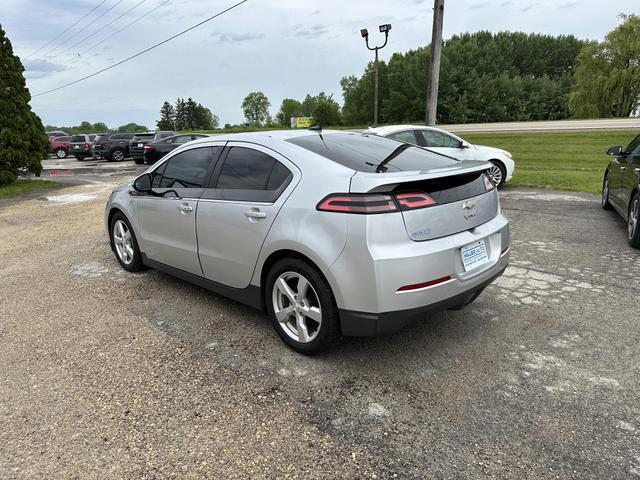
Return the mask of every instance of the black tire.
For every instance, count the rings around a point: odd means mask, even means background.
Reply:
[[[613,208],[610,202],[609,195],[608,175],[605,175],[605,177],[603,181],[601,207],[605,210],[612,210]]]
[[[82,161],[86,158],[84,156],[80,155],[75,155],[75,157],[78,161]]]
[[[63,159],[67,157],[68,153],[64,148],[57,148],[54,153],[57,158],[59,159]]]
[[[111,152],[110,156],[110,160],[112,160],[118,162],[124,161],[126,157],[126,152],[121,148],[114,148]]]
[[[144,159],[142,158],[134,158],[134,163],[138,165],[140,165],[144,164]]]
[[[506,168],[504,164],[498,160],[490,160],[490,163],[499,170],[500,174],[500,180],[496,182],[494,178],[492,175],[490,175],[496,186],[498,188],[502,187],[504,185],[506,177]]]
[[[131,225],[126,217],[123,213],[118,211],[112,216],[109,227],[110,244],[115,255],[122,268],[130,272],[136,272],[144,269],[142,258],[134,231],[131,227]],[[114,228],[118,222],[123,222],[126,226],[131,236],[131,246],[133,250],[132,260],[128,263],[121,258],[118,252],[115,241]]]
[[[635,193],[631,199],[629,209],[627,220],[628,244],[634,248],[640,248],[640,193]]]
[[[291,257],[278,260],[268,273],[265,284],[265,297],[267,312],[280,338],[292,349],[304,355],[314,355],[322,352],[338,343],[340,338],[339,321],[339,314],[333,294],[329,285],[317,269],[302,259]],[[300,275],[308,281],[321,312],[321,323],[314,333],[316,337],[306,343],[294,340],[285,330],[284,326],[279,322],[276,316],[274,304],[274,288],[276,281],[282,276],[291,273]]]

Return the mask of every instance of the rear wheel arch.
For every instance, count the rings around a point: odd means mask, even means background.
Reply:
[[[331,282],[324,273],[322,269],[309,257],[295,250],[289,249],[281,249],[271,253],[262,264],[260,274],[260,280],[261,298],[263,310],[266,311],[266,280],[270,271],[278,261],[284,258],[297,258],[307,263],[319,273],[331,288],[333,297],[335,297],[335,290]]]

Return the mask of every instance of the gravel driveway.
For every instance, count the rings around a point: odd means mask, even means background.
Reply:
[[[513,260],[505,275],[466,310],[443,313],[391,336],[349,340],[322,357],[306,358],[285,348],[263,314],[155,271],[131,275],[119,268],[109,248],[102,222],[103,207],[115,179],[54,190],[52,196],[0,201],[0,478],[197,478],[306,479],[397,478],[640,479],[640,294],[640,254],[626,246],[623,221],[600,209],[596,196],[529,190],[503,192],[503,209],[512,222]]]

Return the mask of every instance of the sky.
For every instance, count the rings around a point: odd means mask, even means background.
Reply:
[[[368,27],[371,44],[384,40],[377,27],[384,23],[392,23],[388,44],[380,53],[381,59],[388,59],[393,53],[428,45],[430,41],[433,0],[249,0],[237,8],[135,59],[67,88],[32,98],[32,107],[45,124],[70,126],[85,120],[93,123],[101,121],[112,127],[132,122],[154,128],[162,101],[190,97],[208,107],[220,118],[221,124],[243,122],[241,102],[250,91],[263,91],[271,101],[270,114],[276,115],[283,98],[302,98],[323,91],[342,102],[340,79],[347,75],[360,75],[374,54],[366,49],[359,30]],[[25,66],[27,84],[33,96],[98,71],[171,36],[234,4],[238,0],[106,0],[92,13],[45,48],[34,53],[99,4],[101,0],[1,0],[0,5],[0,22]],[[555,35],[572,34],[579,38],[600,40],[619,23],[619,13],[640,13],[639,0],[445,0],[444,38],[467,31],[521,31]],[[129,27],[121,29],[149,11],[148,15]]]

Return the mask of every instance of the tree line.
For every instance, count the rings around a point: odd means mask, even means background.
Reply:
[[[178,98],[174,105],[165,100],[160,110],[160,118],[156,123],[158,129],[163,130],[172,130],[176,131],[185,130],[210,130],[218,127],[219,123],[218,117],[212,113],[210,109],[196,102],[190,96],[188,99]]]
[[[63,131],[70,135],[81,134],[97,134],[114,132],[129,133],[144,132],[148,130],[147,126],[134,123],[130,123],[113,128],[108,127],[105,122],[99,122],[93,123],[86,121],[82,121],[79,125],[69,126],[64,126],[46,125],[45,127],[46,131]]]

